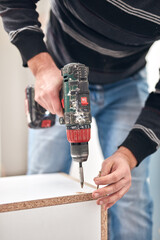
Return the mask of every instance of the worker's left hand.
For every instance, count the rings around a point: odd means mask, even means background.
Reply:
[[[128,191],[131,186],[131,169],[135,167],[137,165],[137,161],[133,154],[128,149],[124,147],[120,147],[112,156],[104,160],[101,171],[101,176],[99,177],[94,178],[95,184],[98,185],[104,185],[104,187],[98,189],[92,193],[92,195],[94,199],[98,199],[97,202],[98,205],[103,205],[104,203],[105,209],[109,208],[113,205]]]

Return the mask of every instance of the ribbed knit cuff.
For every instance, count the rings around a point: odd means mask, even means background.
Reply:
[[[23,66],[27,67],[27,61],[36,55],[42,52],[48,52],[45,44],[43,40],[44,34],[39,32],[31,31],[27,31],[27,30],[18,34],[18,35],[12,42],[19,50],[21,54],[23,63]]]
[[[144,132],[140,130],[134,129],[133,131],[132,129],[128,136],[125,140],[125,141],[118,147],[123,146],[129,149],[133,154],[138,162],[137,167],[142,161],[142,160],[148,156],[156,151],[157,144],[150,139]]]

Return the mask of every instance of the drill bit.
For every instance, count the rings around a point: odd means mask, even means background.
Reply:
[[[84,182],[84,176],[83,171],[82,162],[79,162],[79,168],[80,180],[81,188],[83,188]]]

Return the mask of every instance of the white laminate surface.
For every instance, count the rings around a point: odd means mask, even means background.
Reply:
[[[77,192],[81,192],[88,193],[93,192],[94,189],[90,187],[85,185],[83,189],[80,188],[80,183],[74,180],[69,177],[59,173],[54,173],[56,174],[42,174],[36,175],[22,176],[10,177],[0,178],[0,205],[3,204],[19,202],[42,199],[58,197],[65,196],[75,195]]]

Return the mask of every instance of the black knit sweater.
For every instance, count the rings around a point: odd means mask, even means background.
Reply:
[[[27,66],[27,61],[38,53],[49,51],[55,62],[59,68],[70,62],[81,62],[89,66],[90,71],[89,78],[90,83],[95,84],[103,84],[112,83],[128,77],[140,70],[146,64],[145,57],[150,47],[156,40],[160,39],[160,1],[154,0],[147,0],[143,1],[137,0],[86,0],[51,0],[51,4],[50,19],[48,24],[47,37],[47,44],[43,40],[44,34],[43,34],[36,10],[36,0],[0,0],[0,14],[2,17],[5,29],[9,34],[11,42],[18,47],[22,57],[24,66]],[[139,163],[147,156],[156,151],[160,144],[160,81],[156,86],[156,90],[150,94],[140,115],[129,135],[122,145],[130,149],[137,159]]]

